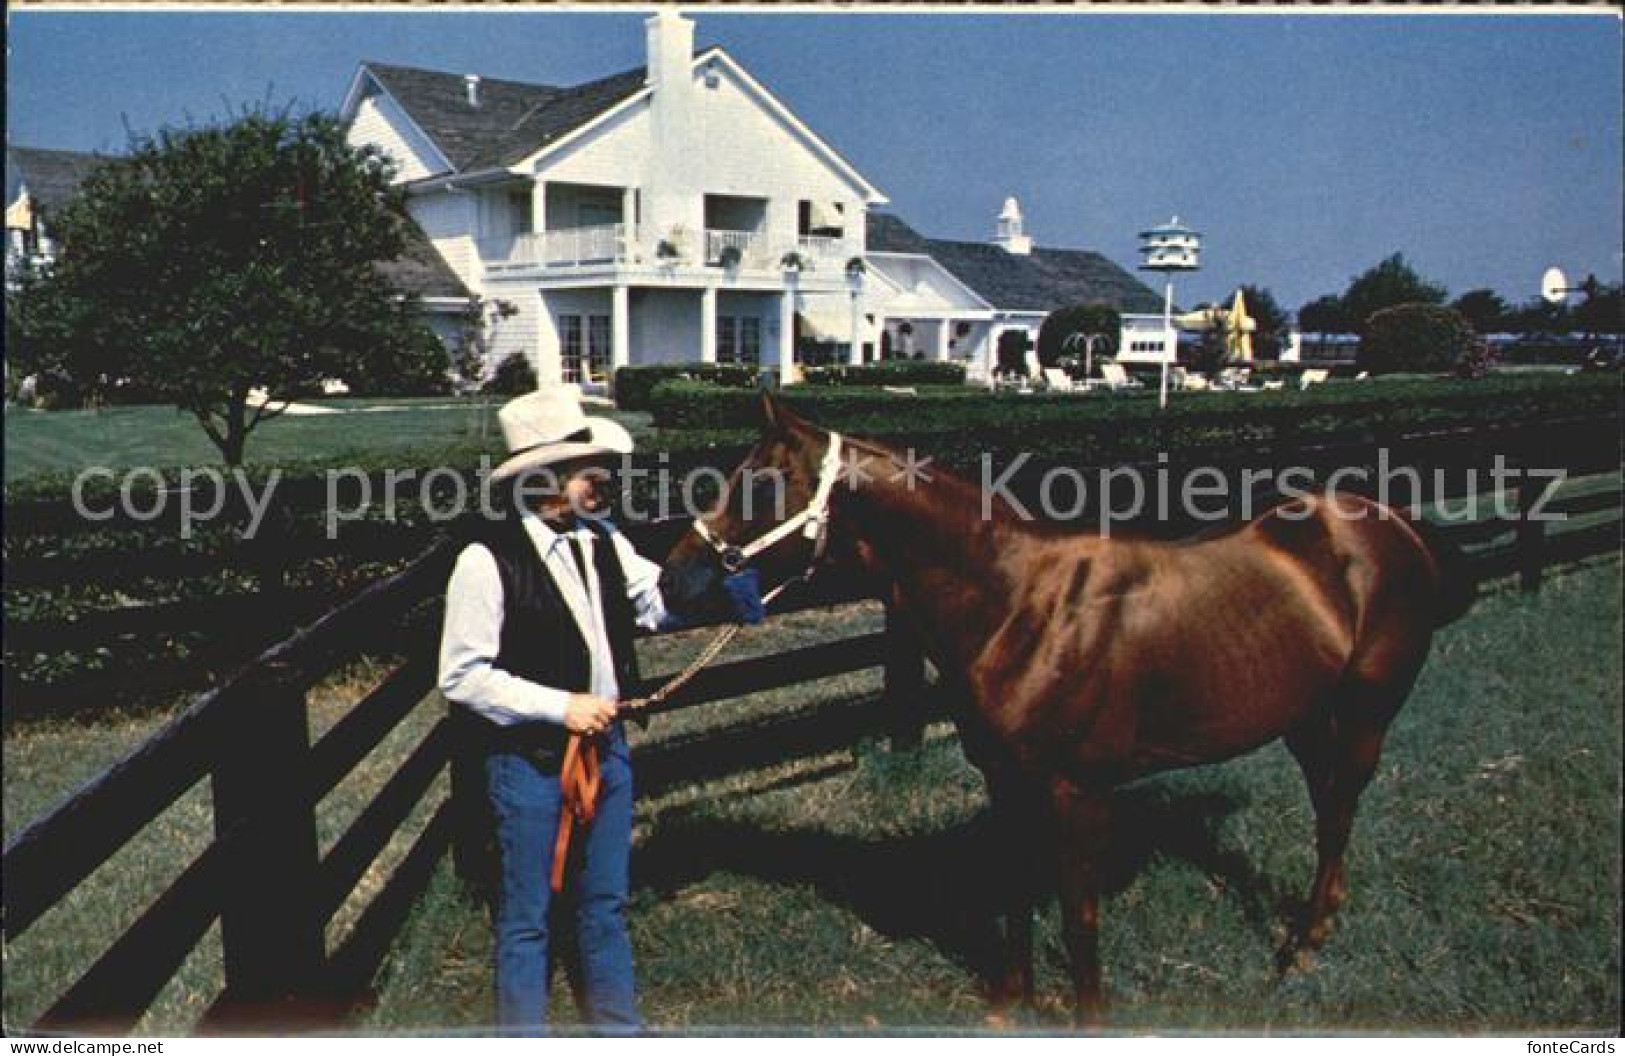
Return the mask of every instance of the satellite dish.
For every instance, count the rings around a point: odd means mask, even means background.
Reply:
[[[1541,291],[1543,298],[1550,303],[1559,304],[1563,302],[1570,289],[1566,277],[1561,269],[1554,267],[1547,269],[1542,278]]]

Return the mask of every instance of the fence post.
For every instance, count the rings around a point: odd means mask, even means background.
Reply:
[[[230,703],[212,777],[216,836],[224,839],[240,828],[236,853],[232,855],[221,911],[226,986],[217,1017],[236,1023],[266,1011],[267,1006],[317,993],[325,957],[324,928],[316,909],[318,868],[315,805],[309,780],[309,732],[304,691],[283,664],[263,665]]]
[[[925,671],[925,660],[916,635],[896,608],[888,602],[886,609],[883,705],[886,709],[886,723],[893,752],[916,748],[922,743],[927,711]]]
[[[1514,550],[1521,591],[1534,594],[1540,590],[1545,558],[1545,522],[1530,516],[1546,496],[1550,488],[1549,484],[1537,485],[1530,482],[1526,476],[1525,482],[1518,490],[1518,506],[1515,523]]]

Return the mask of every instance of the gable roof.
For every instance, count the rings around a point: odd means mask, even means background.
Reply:
[[[925,238],[896,216],[873,212],[868,215],[867,247],[870,251],[927,254],[994,307],[1001,310],[1049,312],[1059,308],[1086,303],[1105,303],[1123,312],[1160,312],[1163,300],[1135,276],[1097,252],[1037,247],[1028,255],[1012,253],[995,244]]]
[[[48,210],[60,208],[70,200],[93,170],[108,160],[107,156],[87,152],[14,146],[8,145],[6,153],[6,192],[8,204],[15,200],[20,188],[25,186],[34,205]]]
[[[406,246],[397,258],[376,265],[378,272],[398,290],[406,294],[415,294],[423,298],[447,298],[470,300],[473,294],[447,263],[415,220],[408,216],[403,219]]]
[[[480,77],[478,106],[468,105],[465,75],[365,61],[363,68],[397,103],[460,173],[512,164],[552,143],[645,88],[646,70],[641,67],[570,88]]]

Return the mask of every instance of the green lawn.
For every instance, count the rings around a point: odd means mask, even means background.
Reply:
[[[1502,591],[1439,636],[1425,675],[1392,732],[1378,777],[1363,803],[1350,855],[1352,897],[1328,946],[1310,971],[1277,984],[1271,957],[1313,870],[1312,818],[1298,769],[1278,744],[1234,763],[1150,779],[1120,791],[1112,889],[1103,909],[1103,949],[1113,1029],[1128,1031],[1556,1033],[1616,1030],[1620,1014],[1621,574],[1614,559],[1550,580],[1538,598]],[[978,867],[985,816],[982,784],[944,727],[918,752],[896,757],[873,745],[704,785],[641,806],[631,918],[646,1017],[666,1029],[979,1029],[985,1012],[971,974],[988,876]],[[369,1032],[476,1029],[490,1017],[489,926],[443,870],[398,948]],[[1053,902],[1040,918],[1040,1008],[1021,1021],[1028,1030],[1065,1027],[1065,962]],[[570,1017],[562,984],[554,1006]]]
[[[1561,1033],[1614,1030],[1620,1013],[1621,567],[1616,558],[1550,577],[1538,597],[1500,589],[1440,636],[1419,687],[1392,731],[1378,778],[1365,798],[1350,855],[1352,897],[1328,946],[1312,970],[1276,985],[1271,956],[1313,869],[1310,811],[1297,769],[1278,745],[1231,763],[1148,780],[1123,790],[1102,938],[1113,1028],[1126,1031]],[[646,1017],[662,1029],[981,1029],[985,1012],[971,967],[985,946],[984,792],[947,726],[934,727],[920,751],[894,755],[875,742],[677,789],[639,803],[631,919]],[[209,838],[207,787],[202,785],[5,952],[5,1023],[24,1026]],[[386,963],[377,1008],[353,1026],[367,1034],[476,1030],[490,1018],[490,927],[482,909],[467,901],[443,866]],[[151,718],[14,728],[5,740],[4,805],[8,836],[155,728]],[[866,671],[657,719],[644,738],[659,740],[773,713],[877,698],[878,674]],[[441,710],[431,703],[323,803],[320,827],[325,847],[394,770],[407,746]],[[729,655],[773,651],[875,628],[875,605],[787,616],[744,634]],[[184,1033],[219,985],[218,936],[212,932],[142,1025],[142,1033]],[[1065,1028],[1065,962],[1052,903],[1039,919],[1040,1008],[1020,1021],[1028,1030]],[[335,720],[380,674],[362,668],[339,676],[314,696],[313,733]],[[704,631],[643,642],[647,670],[666,670],[692,656]],[[335,942],[405,848],[405,836],[373,871],[330,932]],[[555,1007],[571,1018],[562,984]]]
[[[352,458],[372,467],[394,459],[403,467],[475,463],[481,453],[501,454],[502,444],[494,414],[504,398],[458,400],[455,396],[412,399],[326,399],[309,401],[314,405],[341,410],[339,414],[302,416],[284,415],[262,424],[248,439],[248,463],[275,464],[318,462],[340,464]],[[72,475],[82,469],[99,465],[118,470],[139,466],[170,467],[220,464],[218,453],[193,417],[170,407],[146,406],[82,410],[40,411],[7,405],[4,419],[5,479],[8,483],[41,474]],[[645,416],[610,412],[638,435],[646,429]]]

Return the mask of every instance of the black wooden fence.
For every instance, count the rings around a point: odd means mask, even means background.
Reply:
[[[46,1011],[37,1028],[123,1033],[132,1027],[217,919],[222,927],[225,985],[200,1027],[205,1030],[291,1028],[332,1022],[363,999],[405,917],[459,831],[459,774],[452,766],[452,796],[433,803],[430,819],[344,939],[330,950],[324,936],[328,923],[457,754],[454,719],[440,716],[325,855],[318,854],[316,807],[381,741],[419,708],[438,706],[431,690],[437,603],[454,555],[444,543],[268,650],[10,842],[3,853],[4,938],[14,941],[190,789],[207,779],[213,795],[214,839]],[[927,718],[924,659],[906,634],[890,622],[888,630],[715,666],[662,708],[677,709],[876,666],[886,671],[886,708],[842,704],[740,733],[726,729],[675,741],[640,756],[640,783],[647,790],[848,744],[865,732],[890,733],[896,746],[918,744]],[[1562,530],[1522,515],[1539,497],[1525,493],[1510,517],[1449,527],[1485,576],[1518,574],[1525,589],[1537,589],[1543,569],[1555,562],[1619,550],[1619,476],[1572,484],[1546,511],[1586,518]],[[358,657],[383,653],[410,657],[312,744],[306,698],[315,682]],[[663,554],[682,526],[667,523],[627,529],[641,550]],[[857,593],[838,581],[800,598],[795,607],[827,605]]]
[[[189,548],[167,527],[122,522],[88,523],[62,501],[36,501],[7,506],[4,578],[9,592],[30,590],[123,589],[133,598],[158,597],[162,600],[64,615],[14,615],[6,621],[5,722],[116,706],[130,708],[169,703],[179,694],[213,688],[223,675],[325,611],[387,568],[398,568],[428,546],[440,526],[423,521],[359,521],[344,523],[336,539],[326,538],[321,521],[326,495],[320,481],[300,480],[282,485],[271,529],[235,542],[223,530],[208,548]],[[1387,434],[1380,423],[1367,423],[1311,444],[1290,435],[1290,422],[1261,423],[1258,441],[1250,447],[1195,452],[1205,464],[1221,465],[1233,479],[1244,469],[1304,466],[1322,474],[1367,460],[1378,447],[1388,448],[1396,464],[1452,471],[1448,486],[1454,495],[1465,486],[1464,470],[1499,452],[1525,464],[1583,473],[1618,467],[1618,417],[1592,417],[1534,423],[1520,421],[1435,431],[1415,429]],[[1012,483],[1015,491],[1031,494],[1034,482],[1047,467],[1041,453]],[[682,464],[731,464],[742,450],[684,454]],[[223,593],[189,597],[223,574],[239,580]],[[84,546],[74,541],[88,534],[120,540],[127,531],[132,542]],[[226,513],[227,525],[249,519],[239,495]],[[396,490],[403,508],[420,502],[420,493],[410,484]],[[1198,526],[1175,515],[1162,528],[1178,533]],[[1078,514],[1085,525],[1096,519],[1092,507]],[[1134,467],[1149,475],[1158,467],[1150,462]],[[381,495],[385,485],[375,479],[367,487]]]

